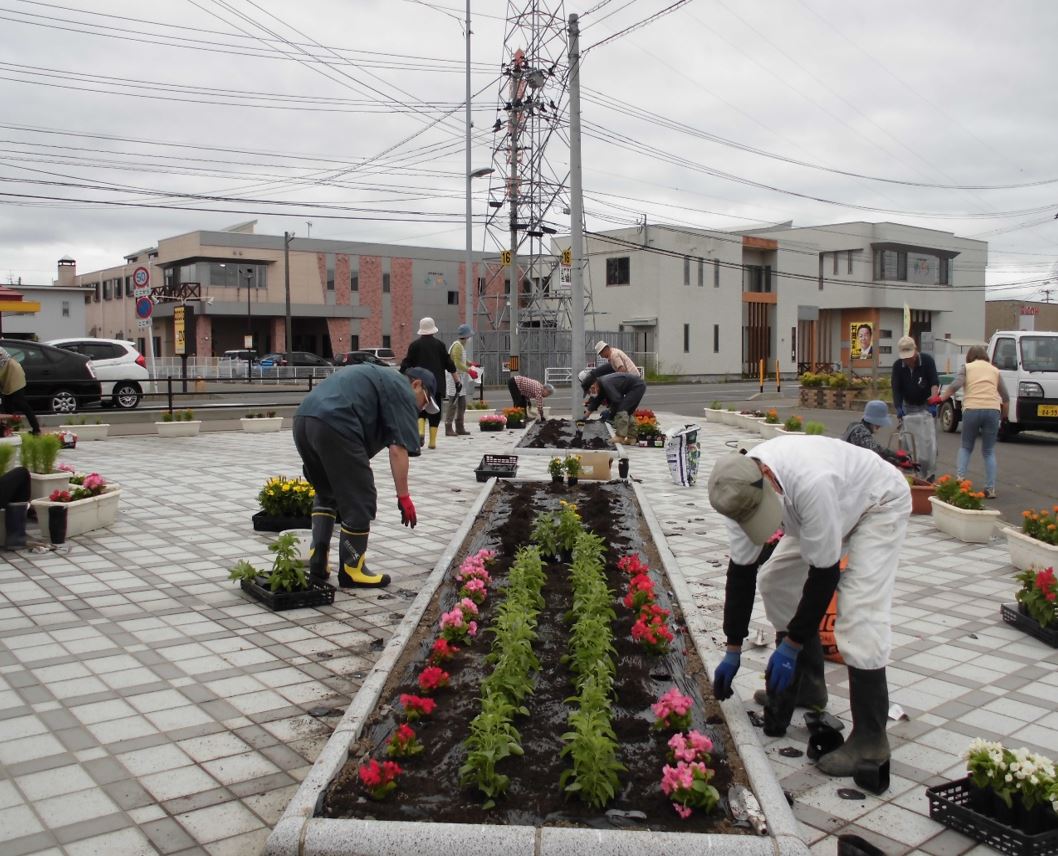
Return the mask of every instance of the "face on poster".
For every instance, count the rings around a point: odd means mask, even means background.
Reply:
[[[873,357],[873,325],[867,322],[852,323],[850,329],[851,359],[863,359]]]

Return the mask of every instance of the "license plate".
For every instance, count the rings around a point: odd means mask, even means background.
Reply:
[[[1042,417],[1058,417],[1058,405],[1037,405],[1037,416]]]

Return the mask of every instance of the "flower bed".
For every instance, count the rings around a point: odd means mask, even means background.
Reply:
[[[584,525],[597,536],[579,535],[572,570],[549,559],[543,548],[529,547],[533,513],[558,505],[545,485],[495,483],[487,505],[479,501],[367,681],[271,837],[268,853],[382,853],[411,848],[426,852],[462,849],[473,840],[475,852],[533,853],[547,841],[565,851],[664,853],[696,847],[734,853],[806,852],[757,741],[736,704],[737,722],[728,728],[709,692],[705,668],[691,644],[673,588],[690,604],[683,580],[669,579],[659,565],[630,483],[582,487]],[[707,785],[722,794],[746,781],[749,766],[777,842],[714,836],[752,834],[700,797]],[[483,547],[497,553],[483,568],[489,577],[486,597],[467,615],[468,578],[455,578],[456,559],[473,558]],[[403,720],[409,697],[433,699],[433,709],[414,723]],[[392,744],[415,736],[423,751],[393,762]],[[597,639],[614,665],[598,673]],[[524,603],[503,619],[506,596],[523,597]],[[648,600],[636,602],[647,587],[641,579],[633,590],[629,577],[645,575],[651,582]],[[509,620],[529,615],[528,604],[538,613],[535,621],[512,627]],[[754,750],[745,765],[734,751],[735,741]],[[640,567],[618,567],[618,558],[633,555]],[[686,719],[666,722],[682,739],[656,724],[675,714]],[[606,626],[613,633],[610,641],[597,629]],[[415,732],[399,737],[402,724]],[[628,591],[629,607],[617,600]],[[671,641],[657,630],[670,627]],[[438,645],[447,646],[437,663]]]
[[[550,419],[543,422],[538,421],[530,425],[516,447],[519,451],[531,449],[578,449],[615,451],[616,447],[613,442],[607,425],[600,420],[591,420],[576,422],[566,419]]]

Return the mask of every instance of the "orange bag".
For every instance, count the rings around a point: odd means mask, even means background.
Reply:
[[[820,624],[819,631],[820,640],[822,645],[825,659],[840,664],[845,664],[838,648],[834,631],[837,615],[837,593],[835,592]],[[848,562],[847,555],[841,559],[840,567],[842,571],[846,569]]]

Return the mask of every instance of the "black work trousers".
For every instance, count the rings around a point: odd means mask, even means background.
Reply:
[[[295,445],[302,459],[304,475],[316,492],[316,507],[336,509],[344,527],[350,531],[367,532],[376,513],[377,497],[370,461],[365,449],[356,441],[332,429],[326,422],[314,417],[301,416],[294,419],[293,434]]]

